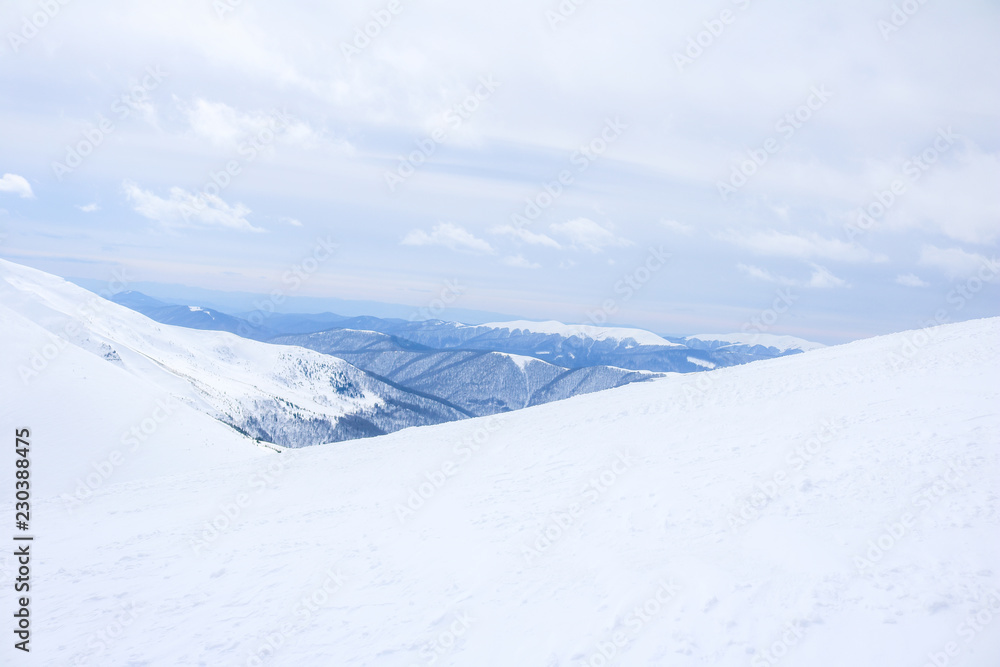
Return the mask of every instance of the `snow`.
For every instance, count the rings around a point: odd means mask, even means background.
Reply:
[[[820,343],[810,341],[792,336],[761,333],[731,333],[729,334],[700,334],[686,337],[690,339],[699,340],[705,342],[716,341],[733,344],[748,345],[760,345],[775,348],[783,352],[794,350],[808,351],[827,347]]]
[[[1000,652],[1000,551],[1000,318],[887,336],[707,373],[676,375],[501,415],[400,431],[387,436],[277,453],[266,450],[197,411],[181,405],[80,504],[61,498],[98,469],[131,426],[150,418],[164,389],[70,343],[27,385],[18,378],[17,367],[61,334],[50,312],[10,291],[0,293],[4,423],[32,428],[33,529],[32,654],[23,664],[52,665],[543,665],[547,667],[602,665],[877,667],[926,664],[953,643],[963,667],[996,667]],[[13,465],[0,467],[0,489],[13,489]],[[0,561],[5,582],[16,565],[6,549]],[[0,495],[0,514],[12,516],[11,492]],[[13,608],[11,588],[5,585],[0,605]]]
[[[49,332],[91,351],[112,349],[120,359],[121,368],[160,387],[164,395],[174,396],[185,404],[252,432],[255,428],[281,444],[328,442],[338,421],[357,415],[368,415],[387,403],[378,392],[383,386],[343,360],[302,348],[261,343],[224,332],[196,330],[156,323],[141,314],[101,298],[57,277],[0,259],[0,283],[11,306],[44,325]]]
[[[709,361],[704,360],[689,356],[687,359],[688,362],[704,368],[710,369],[714,369],[717,365]]]
[[[611,340],[625,343],[631,340],[640,345],[671,347],[682,347],[646,330],[631,328],[605,327],[577,324],[566,324],[556,321],[546,321],[540,322],[522,320],[518,321],[486,323],[481,325],[469,325],[478,328],[488,328],[506,330],[516,332],[532,333],[570,337],[590,338],[596,340]]]
[[[545,362],[533,357],[511,353],[498,353],[508,358],[517,365],[518,368],[523,371],[527,369],[530,365],[537,364],[544,364],[549,367],[548,362]]]

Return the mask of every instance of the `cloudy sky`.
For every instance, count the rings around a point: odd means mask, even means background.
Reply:
[[[1000,237],[1000,3],[845,0],[837,3],[555,0],[472,3],[451,0],[265,3],[255,0],[71,1],[10,0],[0,20],[0,256],[66,276],[103,280],[124,269],[132,280],[232,290],[379,301],[422,308],[460,284],[456,306],[536,319],[639,325],[663,333],[738,331],[765,315],[770,331],[833,342],[918,326],[938,316],[950,321],[1000,314],[997,241]]]

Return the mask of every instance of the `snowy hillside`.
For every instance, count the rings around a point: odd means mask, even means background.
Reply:
[[[822,344],[787,335],[779,335],[755,332],[754,333],[714,334],[701,334],[688,337],[684,339],[686,344],[690,347],[698,347],[704,349],[716,349],[723,346],[740,346],[753,347],[760,346],[773,349],[782,353],[794,351],[807,351],[826,347]]]
[[[164,391],[146,378],[112,367],[117,383],[87,385],[110,365],[93,354],[67,346],[31,384],[19,384],[16,366],[51,339],[38,323],[58,327],[57,308],[34,308],[27,319],[3,309],[4,421],[33,428],[33,468],[41,486],[33,507],[37,550],[32,665],[314,665],[408,667],[415,665],[531,665],[569,667],[608,665],[873,667],[946,664],[996,667],[1000,653],[1000,382],[1000,318],[893,335],[734,368],[659,379],[501,415],[431,426],[330,446],[270,453],[192,409],[178,409],[81,504],[62,498],[104,462],[130,424],[141,424]],[[0,471],[0,485],[12,489],[12,465]],[[5,554],[0,563],[9,577],[14,562]]]
[[[257,438],[284,446],[305,446],[381,434],[410,426],[442,422],[465,417],[465,413],[441,401],[407,392],[380,381],[341,360],[304,349],[260,343],[223,332],[201,331],[159,324],[131,310],[105,300],[55,276],[0,260],[0,281],[4,306],[43,325],[61,346],[70,344],[92,352],[131,374],[149,380],[170,395]]]
[[[555,321],[535,322],[537,321],[520,321],[487,323],[471,327],[478,329],[495,329],[513,333],[550,335],[571,338],[591,339],[595,341],[611,341],[628,345],[645,345],[669,347],[678,345],[648,331],[633,328],[601,327],[589,325],[570,325]]]

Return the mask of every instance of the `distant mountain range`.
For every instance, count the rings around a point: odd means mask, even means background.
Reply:
[[[687,337],[660,336],[643,329],[565,324],[553,321],[545,322],[516,321],[471,325],[439,320],[414,321],[367,316],[345,317],[333,313],[303,314],[272,313],[265,316],[258,312],[229,315],[210,308],[169,304],[130,290],[114,296],[113,300],[161,322],[194,328],[229,331],[245,337],[266,341],[285,336],[335,330],[371,331],[391,335],[398,341],[417,343],[424,350],[483,350],[530,356],[566,368],[583,368],[599,365],[657,372],[693,372],[818,349],[825,345],[793,337],[768,334],[704,334]]]
[[[330,331],[277,337],[270,342],[305,347],[343,359],[382,380],[408,390],[443,399],[475,416],[505,412],[648,379],[657,375],[647,371],[633,371],[601,365],[569,369],[531,357],[486,350],[446,350],[429,348],[405,339],[377,332],[348,329],[335,329]]]
[[[415,321],[367,316],[345,317],[333,313],[299,314],[224,313],[206,306],[169,304],[133,290],[115,295],[113,301],[160,323],[193,329],[228,332],[248,340],[244,343],[210,344],[212,351],[222,350],[228,364],[267,350],[267,368],[257,370],[273,380],[277,364],[283,384],[274,390],[244,387],[239,397],[233,397],[230,385],[211,387],[207,379],[193,382],[220,419],[259,439],[287,446],[300,446],[375,435],[411,426],[500,413],[652,379],[666,373],[691,373],[798,353],[823,346],[787,336],[743,335],[702,335],[685,338],[667,338],[642,329],[521,321],[469,325],[438,320]],[[104,353],[121,357],[117,345],[108,342]],[[225,368],[215,368],[212,377],[232,377]],[[206,344],[202,338],[191,340],[192,350]],[[217,363],[214,352],[204,354],[211,364]],[[279,397],[300,396],[291,404]],[[199,377],[190,368],[184,376]],[[143,329],[137,320],[130,325]]]

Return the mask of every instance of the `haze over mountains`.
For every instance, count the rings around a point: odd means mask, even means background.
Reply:
[[[0,287],[4,420],[32,430],[33,529],[38,536],[32,574],[33,641],[29,664],[48,665],[492,665],[858,666],[928,665],[944,656],[965,667],[994,667],[999,654],[1000,452],[1000,318],[945,325],[706,372],[671,374],[521,410],[396,431],[387,435],[298,449],[271,448],[221,422],[267,413],[294,438],[320,436],[319,422],[410,416],[416,399],[337,358],[314,350],[159,324],[44,273],[2,261]],[[334,330],[316,336],[322,344],[398,348],[418,343]],[[545,369],[547,362],[488,351],[485,357]],[[0,468],[0,485],[13,489],[13,465]],[[17,564],[4,552],[0,567],[8,580]],[[420,411],[448,410],[426,397]],[[14,505],[4,496],[0,510],[10,515]]]

